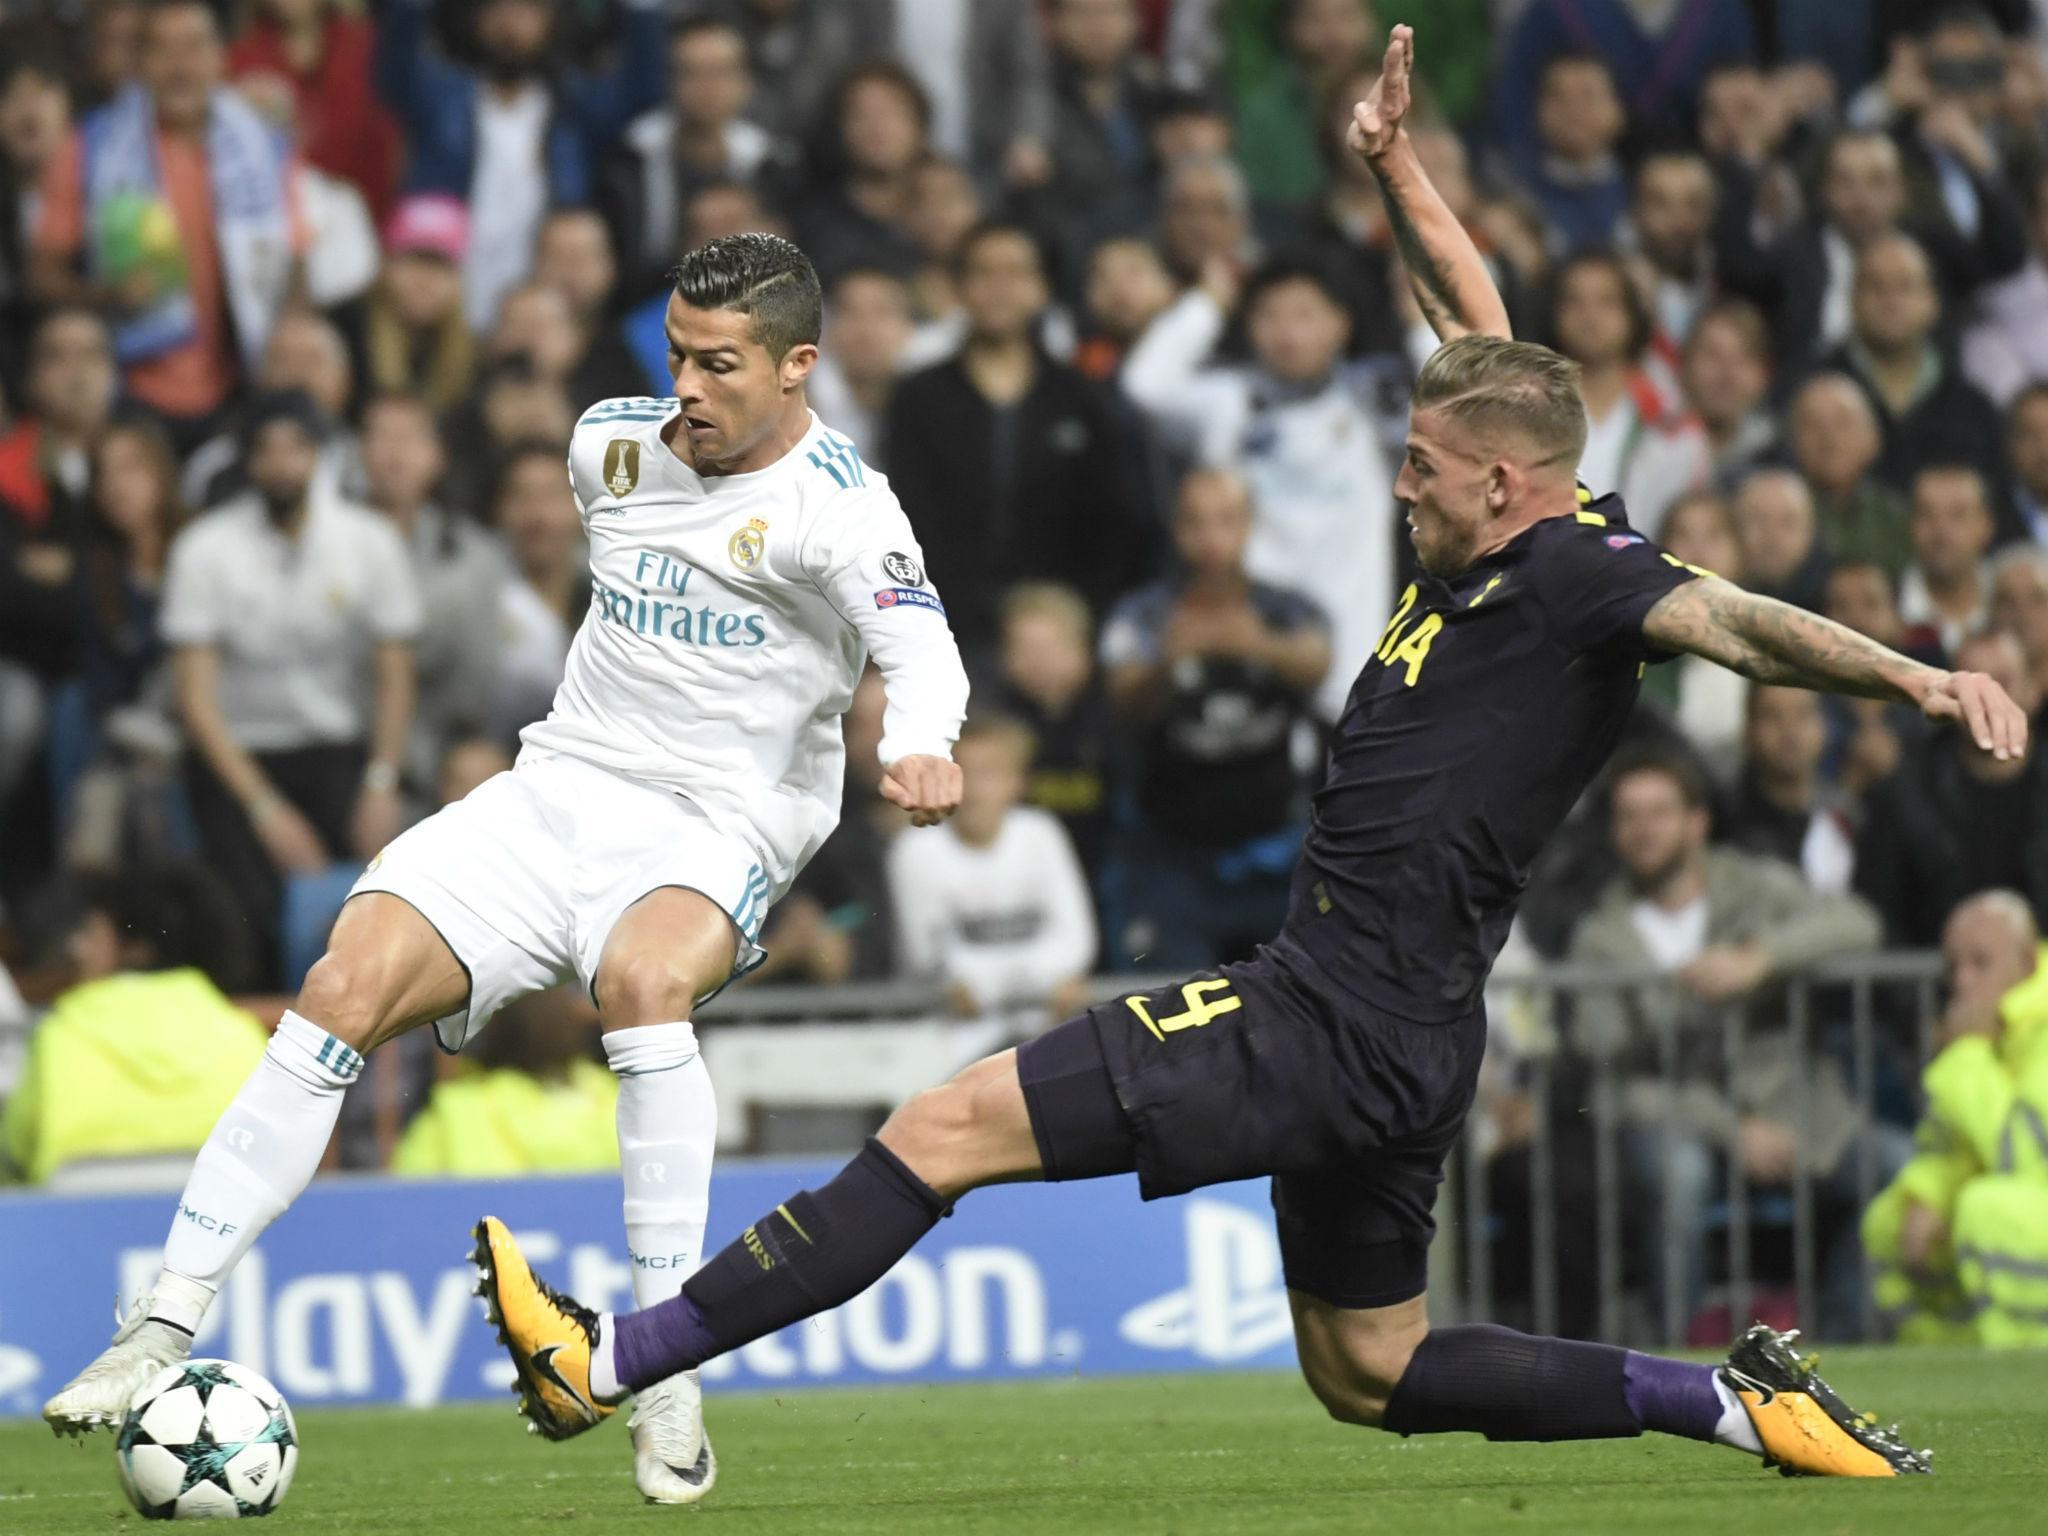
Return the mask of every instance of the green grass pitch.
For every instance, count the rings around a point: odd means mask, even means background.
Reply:
[[[2048,1529],[2048,1355],[1825,1351],[1822,1366],[1850,1401],[1902,1418],[1914,1443],[1936,1447],[1936,1476],[1895,1482],[1785,1481],[1738,1454],[1659,1437],[1576,1445],[1490,1445],[1472,1435],[1401,1440],[1331,1424],[1295,1378],[1267,1373],[712,1397],[708,1412],[722,1467],[717,1491],[695,1511],[642,1506],[632,1486],[623,1424],[612,1424],[562,1447],[525,1436],[511,1406],[311,1412],[300,1418],[304,1454],[289,1501],[263,1530],[372,1536],[654,1531],[693,1521],[721,1533],[1176,1533],[1567,1533],[1571,1536],[1741,1531],[1966,1535]],[[109,1437],[60,1444],[38,1423],[0,1426],[0,1533],[49,1536],[141,1529],[115,1486]]]

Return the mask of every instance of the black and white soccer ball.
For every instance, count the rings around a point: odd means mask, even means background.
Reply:
[[[298,1454],[295,1424],[286,1400],[268,1380],[244,1367],[222,1360],[196,1359],[169,1366],[146,1382],[131,1399],[116,1438],[117,1469],[124,1490],[139,1513],[150,1519],[236,1519],[266,1516],[281,1504],[293,1480]]]

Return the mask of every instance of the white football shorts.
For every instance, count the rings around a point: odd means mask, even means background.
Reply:
[[[668,886],[695,890],[724,909],[736,930],[732,980],[761,964],[766,952],[756,942],[774,893],[758,855],[740,840],[718,830],[698,807],[675,793],[642,784],[576,759],[557,757],[523,762],[405,831],[374,858],[349,895],[381,890],[407,901],[437,930],[469,974],[468,1007],[435,1024],[442,1048],[455,1052],[503,1006],[521,996],[575,979],[591,992],[608,936],[624,912],[646,894]]]

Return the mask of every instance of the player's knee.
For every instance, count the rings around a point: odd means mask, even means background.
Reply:
[[[996,1166],[1000,1128],[996,1122],[998,1106],[993,1102],[987,1063],[979,1063],[941,1085],[920,1092],[900,1107],[884,1126],[879,1138],[908,1166],[940,1193],[954,1197],[1009,1170]]]
[[[1383,1424],[1386,1407],[1426,1329],[1412,1332],[1379,1331],[1347,1338],[1341,1346],[1303,1353],[1302,1370],[1312,1392],[1336,1422],[1375,1428]]]
[[[1364,1427],[1379,1427],[1383,1417],[1385,1402],[1357,1389],[1347,1382],[1314,1370],[1305,1370],[1305,1375],[1312,1392],[1334,1421]]]
[[[296,998],[296,1011],[357,1051],[366,1054],[387,1035],[391,1019],[389,965],[378,956],[347,950],[329,950],[309,969]]]
[[[696,969],[689,957],[672,949],[649,947],[613,960],[598,981],[597,998],[607,1028],[614,1029],[687,1020],[702,989]]]
[[[928,1166],[934,1171],[957,1162],[961,1150],[973,1137],[973,1094],[956,1079],[916,1093],[892,1114],[882,1130],[882,1140],[929,1180]]]

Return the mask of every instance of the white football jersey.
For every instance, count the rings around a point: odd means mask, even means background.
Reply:
[[[870,653],[883,674],[887,697],[882,762],[914,754],[948,757],[964,715],[969,685],[939,597],[924,575],[922,553],[886,480],[813,414],[804,439],[776,463],[753,473],[702,478],[661,439],[660,430],[680,409],[673,398],[643,397],[604,401],[584,414],[573,433],[568,466],[590,545],[592,596],[548,717],[523,731],[522,759],[561,755],[577,758],[688,798],[721,829],[753,846],[778,895],[832,831],[840,815],[844,754],[840,723]]]

